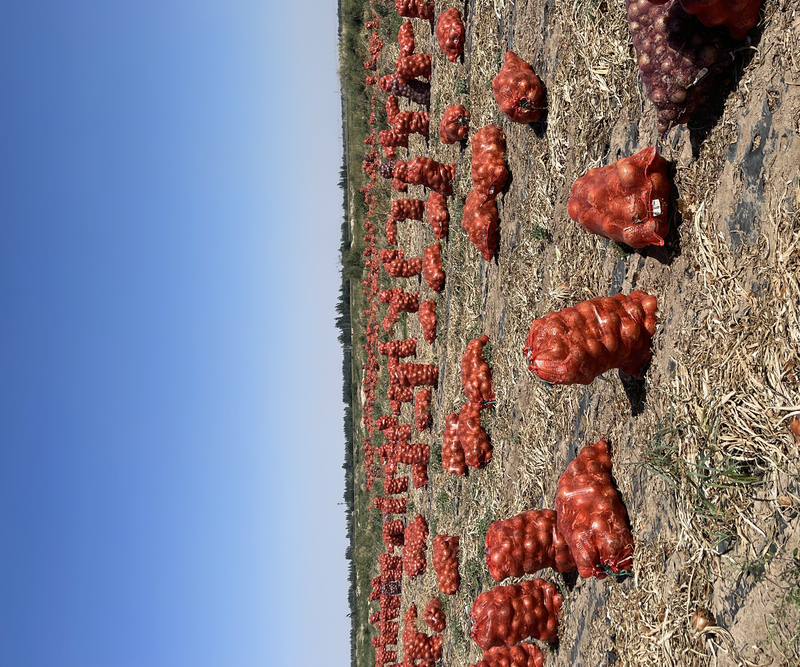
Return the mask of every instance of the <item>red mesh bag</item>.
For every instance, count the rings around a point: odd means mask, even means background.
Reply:
[[[544,110],[545,94],[544,86],[529,64],[520,59],[513,51],[507,50],[503,66],[496,76],[492,79],[492,88],[495,99],[501,111],[513,122],[524,123],[534,122],[539,120]]]
[[[402,520],[397,520],[385,522],[382,527],[382,538],[388,552],[391,552],[394,548],[403,546],[404,540],[404,526]]]
[[[649,147],[630,157],[624,158],[609,166],[592,169],[572,185],[568,209],[570,217],[581,224],[587,231],[636,248],[652,245],[662,246],[669,229],[667,211],[670,189],[667,171],[668,163],[659,155],[655,147]]]
[[[441,252],[441,244],[437,240],[437,243],[424,248],[423,268],[422,273],[426,283],[434,291],[440,294],[443,289],[445,281],[445,273],[442,267]]]
[[[744,40],[748,33],[758,22],[762,0],[680,0],[682,8],[688,13],[696,16],[703,25],[710,27],[721,25],[727,27],[732,37],[737,40]]]
[[[395,0],[395,4],[396,10],[400,16],[411,18],[418,18],[429,21],[432,23],[434,19],[434,4],[433,0]]]
[[[484,406],[495,405],[495,395],[493,390],[492,373],[490,368],[483,355],[483,349],[489,340],[488,335],[485,334],[479,338],[474,339],[468,344],[461,361],[461,375],[463,390],[469,402]]]
[[[545,660],[545,653],[537,646],[528,642],[524,642],[513,647],[503,646],[496,646],[485,651],[482,660],[471,667],[543,667]]]
[[[447,205],[446,198],[437,192],[432,191],[429,195],[426,205],[426,212],[429,224],[431,225],[435,238],[440,240],[447,237],[449,230],[449,223],[450,217]]]
[[[423,516],[418,513],[406,529],[404,538],[405,542],[402,549],[403,569],[410,579],[413,579],[420,574],[424,574],[426,567],[425,553],[426,547],[426,542],[428,538],[428,527],[427,522]]]
[[[444,611],[438,598],[432,598],[429,602],[424,611],[423,617],[427,625],[436,633],[441,633],[446,627],[446,619]],[[434,554],[435,552],[435,545],[436,543],[434,538]]]
[[[423,331],[423,335],[426,341],[431,344],[435,342],[436,338],[437,319],[436,314],[436,302],[431,300],[421,302],[418,312],[418,318]]]
[[[430,386],[435,386],[438,382],[439,368],[432,364],[398,363],[390,371],[390,376],[393,382],[405,387]]]
[[[508,177],[508,170],[504,157],[506,149],[505,137],[501,128],[494,125],[489,125],[478,130],[472,139],[472,153],[471,172],[474,190],[487,197],[494,196],[498,194],[506,184]]]
[[[734,61],[730,53],[737,45],[724,29],[710,29],[702,25],[698,19],[686,13],[677,0],[669,0],[662,4],[654,4],[648,0],[626,0],[629,27],[647,96],[656,108],[659,134],[663,137],[673,125],[686,123],[708,97],[712,83],[716,76]]]
[[[383,553],[379,555],[378,563],[379,561],[379,566],[382,572],[387,571],[402,570],[402,560],[400,556],[393,556],[387,553]]]
[[[410,441],[413,430],[411,424],[399,424],[384,430],[384,435],[387,440],[397,442],[401,442]]]
[[[389,428],[393,428],[398,426],[398,420],[394,417],[384,415],[378,418],[375,423],[376,427],[379,430],[383,431]],[[389,345],[389,343],[383,343],[379,345]]]
[[[390,401],[397,401],[401,403],[410,402],[413,400],[413,386],[402,386],[391,382],[387,390],[387,396]]]
[[[396,74],[390,74],[380,78],[379,83],[382,89],[386,92],[399,97],[405,97],[411,102],[418,104],[425,107],[430,107],[430,83],[418,80],[406,82],[398,82]]]
[[[384,480],[384,493],[388,495],[393,495],[406,493],[408,489],[408,477],[401,477],[392,479]]]
[[[544,509],[527,511],[505,520],[493,522],[487,531],[485,542],[486,563],[491,575],[497,582],[509,577],[520,577],[526,574],[532,574],[544,568],[552,568],[559,572],[572,572],[576,566],[563,535],[558,531],[556,511]]]
[[[444,112],[440,124],[439,133],[440,139],[443,144],[454,144],[464,139],[468,136],[470,115],[468,110],[462,104],[448,106]]]
[[[416,395],[414,405],[414,413],[415,425],[419,433],[429,428],[432,420],[430,411],[431,393],[431,389],[420,389]]]
[[[395,67],[398,81],[406,83],[418,77],[426,79],[431,79],[432,54],[418,53],[412,55],[399,57],[395,63]]]
[[[392,218],[388,218],[386,225],[386,229],[385,232],[387,243],[393,245],[397,245],[397,221]]]
[[[411,466],[412,482],[415,489],[419,489],[425,487],[429,481],[427,464],[413,464]]]
[[[381,614],[384,614],[387,619],[391,619],[398,618],[400,606],[400,599],[399,595],[381,595],[379,599],[380,601]]]
[[[437,580],[437,584],[441,592],[448,595],[454,595],[460,586],[460,576],[458,570],[458,562],[459,536],[436,535],[433,540],[433,555],[432,560]]]
[[[451,8],[439,14],[436,25],[435,34],[440,47],[450,61],[455,63],[460,56],[464,54],[465,31],[460,12],[455,8]]]
[[[442,657],[442,636],[438,634],[429,636],[416,630],[417,614],[416,604],[412,604],[406,613],[404,619],[403,641],[404,657],[403,664],[412,666],[416,664],[420,666],[427,663],[431,664]]]
[[[458,429],[459,413],[452,413],[445,418],[445,428],[443,437],[442,452],[441,451],[443,469],[459,476],[463,476],[466,471],[466,464],[464,458],[464,450],[458,438]]]
[[[458,437],[464,452],[464,461],[469,467],[480,468],[486,465],[492,459],[492,447],[488,435],[481,425],[480,410],[480,404],[467,402],[462,408],[459,416],[458,427]]]
[[[395,115],[393,123],[394,130],[397,134],[407,136],[411,134],[419,134],[425,137],[429,136],[429,126],[430,116],[428,112],[401,111]]]
[[[384,269],[389,276],[407,278],[417,276],[421,274],[423,257],[412,258],[408,260],[404,259],[404,250],[389,250],[385,249],[381,251],[381,259]]]
[[[397,443],[395,447],[395,460],[401,463],[412,465],[423,465],[427,466],[430,456],[430,447],[422,443]]]
[[[463,217],[461,223],[462,228],[468,233],[470,240],[477,248],[486,261],[491,261],[499,248],[499,221],[495,197],[487,197],[476,190],[472,190],[467,197],[463,211]]]
[[[503,645],[512,646],[529,637],[543,641],[556,642],[558,637],[558,618],[564,598],[558,593],[555,585],[540,579],[535,579],[517,584],[505,586],[499,586],[479,594],[470,613],[473,624],[471,635],[474,641],[484,650]]]
[[[435,191],[445,197],[452,195],[452,181],[455,176],[456,164],[446,165],[427,157],[418,156],[407,163],[407,172],[406,183],[414,185],[422,185]]]
[[[397,41],[400,47],[400,56],[409,56],[413,54],[415,49],[415,42],[413,26],[411,20],[406,20],[399,29]]]
[[[402,357],[416,356],[417,337],[401,340],[396,340],[380,343],[378,346],[379,354],[384,355]],[[382,416],[376,423],[380,429],[380,419],[385,419]],[[396,419],[394,425],[397,425]]]
[[[389,95],[386,100],[385,107],[388,125],[393,125],[396,116],[400,113],[399,101],[396,95]],[[406,141],[405,147],[407,147],[407,143]],[[382,135],[379,132],[379,137]]]
[[[393,201],[391,209],[391,217],[398,221],[401,221],[409,219],[423,221],[423,213],[425,206],[425,201],[418,199],[398,199]]]
[[[524,352],[529,362],[529,370],[545,381],[554,384],[589,384],[599,375],[613,368],[619,368],[628,375],[638,376],[643,366],[651,357],[650,343],[655,331],[657,304],[656,298],[641,291],[636,291],[629,295],[618,294],[613,297],[598,297],[559,311],[550,313],[532,322]]]
[[[376,497],[374,500],[374,507],[385,514],[405,514],[407,498],[396,498]]]
[[[367,76],[365,79],[365,85],[375,85],[378,81],[378,77],[373,75],[374,76]]]
[[[559,479],[555,503],[559,530],[563,534],[577,565],[579,574],[583,577],[595,576],[599,579],[605,578],[609,570],[617,574],[630,569],[633,561],[633,541],[627,523],[627,513],[614,487],[611,476],[611,460],[607,443],[604,438],[593,445],[586,446],[568,466]]]

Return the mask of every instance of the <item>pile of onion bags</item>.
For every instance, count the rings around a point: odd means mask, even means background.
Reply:
[[[668,162],[657,153],[656,147],[649,147],[630,157],[624,158],[609,166],[592,169],[574,183],[571,190],[568,209],[570,217],[579,223],[589,232],[637,248],[653,245],[662,246],[669,229],[667,212],[671,186],[668,177]]]
[[[401,26],[398,32],[397,40],[400,47],[400,56],[408,56],[413,54],[415,49],[415,41],[412,21],[406,20]]]
[[[395,118],[400,112],[399,102],[398,97],[392,94],[388,96],[385,104],[385,108],[388,125],[393,125]],[[406,140],[405,148],[408,145]],[[381,135],[379,132],[379,139]]]
[[[442,266],[441,251],[441,245],[438,241],[434,244],[424,248],[424,254],[422,274],[426,283],[434,292],[441,293],[444,287],[445,281],[445,273]]]
[[[400,135],[407,136],[411,134],[419,134],[425,137],[429,136],[429,128],[430,114],[426,112],[401,111],[395,115],[393,122],[394,132]]]
[[[458,438],[458,431],[459,413],[452,413],[445,418],[445,427],[441,454],[442,460],[442,466],[445,471],[461,476],[465,475],[466,469],[466,465],[464,455],[464,450]]]
[[[382,538],[388,552],[390,553],[396,547],[402,547],[404,543],[404,536],[405,528],[402,520],[397,520],[389,521],[385,521],[382,527]]]
[[[615,573],[630,570],[633,560],[633,541],[628,527],[626,510],[619,498],[611,478],[611,460],[606,440],[601,438],[597,443],[584,447],[559,478],[555,502],[557,515],[558,529],[563,535],[576,562],[579,574],[583,577],[595,576],[599,579],[605,578],[609,570]]]
[[[437,366],[431,364],[397,363],[390,371],[390,377],[392,382],[404,387],[431,386],[435,386],[438,381],[439,370]]]
[[[678,0],[668,0],[662,4],[656,4],[648,0],[626,0],[628,22],[640,72],[647,96],[656,108],[659,134],[663,137],[673,125],[686,123],[692,115],[706,100],[715,77],[733,62],[732,51],[737,45],[724,28],[707,28],[697,18],[686,13]]]
[[[419,257],[408,259],[404,259],[404,249],[394,250],[382,249],[380,255],[384,269],[389,276],[407,278],[417,276],[421,274],[423,258]]]
[[[385,514],[404,514],[406,511],[407,498],[404,497],[400,498],[376,497],[374,500],[374,507]]]
[[[429,636],[416,630],[417,613],[416,604],[411,604],[404,618],[403,642],[404,656],[403,664],[412,667],[416,664],[429,667],[442,657],[442,637],[440,633]]]
[[[495,197],[487,197],[476,190],[472,190],[468,195],[464,206],[461,227],[468,233],[470,240],[476,247],[486,261],[491,261],[499,246],[499,220]]]
[[[427,485],[429,480],[427,464],[411,464],[412,483],[415,489],[420,489]]]
[[[385,231],[385,233],[387,244],[396,245],[397,243],[397,221],[393,218],[390,217],[387,221]]]
[[[397,222],[409,219],[422,221],[425,204],[424,200],[416,199],[397,199],[392,202],[390,214]]]
[[[452,182],[455,176],[456,164],[445,165],[425,156],[418,156],[407,162],[405,183],[416,185],[421,185],[437,192],[445,197],[449,197],[453,193]]]
[[[497,195],[505,185],[509,174],[505,160],[506,145],[505,136],[501,128],[494,125],[487,125],[476,132],[471,141],[472,150],[471,173],[474,189],[486,197],[492,197]]]
[[[398,82],[396,74],[391,74],[380,77],[379,84],[384,91],[398,97],[404,97],[411,102],[418,104],[424,107],[430,107],[430,83],[418,80],[406,82]]]
[[[408,489],[408,476],[390,479],[384,479],[384,493],[388,495],[393,495],[406,493]]]
[[[462,105],[461,104],[448,106],[444,112],[440,124],[439,133],[440,139],[443,144],[454,144],[464,139],[468,136],[470,115],[469,111]]]
[[[539,120],[544,111],[545,103],[545,89],[539,78],[528,63],[521,59],[512,51],[508,50],[505,56],[504,64],[492,81],[492,88],[495,99],[502,113],[514,122],[527,123]]]
[[[426,568],[425,550],[428,537],[428,527],[427,522],[422,515],[417,514],[413,520],[406,529],[404,538],[405,542],[402,549],[403,569],[409,578],[413,579],[420,574],[424,573]]]
[[[563,597],[559,594],[555,585],[540,578],[506,586],[499,586],[479,594],[473,606],[470,617],[473,623],[471,634],[474,641],[484,650],[503,645],[513,646],[529,637],[543,641],[556,642],[558,637],[558,618],[563,602]]]
[[[459,415],[457,435],[464,452],[464,461],[469,467],[480,468],[485,466],[492,458],[492,447],[488,435],[482,426],[480,413],[481,405],[477,403],[467,402],[462,408]]]
[[[418,18],[429,21],[432,23],[434,19],[434,5],[433,0],[395,0],[395,4],[396,10],[400,16],[410,18]]]
[[[440,601],[438,597],[434,597],[429,602],[424,611],[423,618],[426,624],[436,633],[441,633],[446,627],[446,617]],[[434,554],[435,552],[435,539],[434,541]]]
[[[763,0],[680,0],[682,8],[688,13],[695,15],[704,26],[711,27],[721,25],[727,27],[732,37],[737,40],[744,40],[748,33],[758,22],[761,5]]]
[[[397,80],[403,83],[407,83],[410,81],[419,77],[426,79],[431,79],[432,54],[417,53],[416,54],[405,56],[400,56],[395,63],[395,68],[397,76]]]
[[[437,535],[433,540],[433,553],[432,562],[436,574],[437,584],[441,592],[448,595],[454,595],[460,586],[460,577],[458,569],[458,562],[459,536]]]
[[[450,61],[455,63],[459,57],[463,55],[464,51],[465,35],[465,28],[462,21],[461,14],[456,8],[451,8],[439,14],[436,25],[435,34],[440,47]]]
[[[656,297],[637,290],[629,295],[618,294],[613,297],[598,297],[559,311],[549,313],[533,322],[530,328],[524,353],[529,362],[529,370],[545,381],[554,384],[589,384],[599,375],[612,368],[619,368],[628,375],[638,376],[644,365],[651,357],[651,339],[655,332],[657,305]]]
[[[436,311],[436,302],[433,300],[426,300],[421,303],[417,314],[423,333],[424,338],[428,343],[433,344],[436,339],[437,320]]]
[[[395,453],[394,460],[400,463],[404,463],[410,465],[414,464],[427,466],[430,458],[430,449],[429,445],[422,443],[410,443],[400,442],[395,444]]]
[[[390,356],[403,357],[416,356],[417,338],[413,337],[408,339],[383,342],[378,344],[379,354]],[[375,424],[381,431],[382,429],[380,425],[385,417],[381,417]],[[394,426],[398,425],[395,419]]]
[[[556,511],[544,509],[542,510],[530,510],[505,520],[492,522],[486,534],[485,545],[486,564],[493,579],[500,581],[508,577],[520,577],[526,574],[531,574],[548,567],[560,572],[572,572],[576,566],[563,535],[558,531]]]
[[[449,225],[450,215],[447,205],[446,198],[437,192],[432,191],[429,195],[426,205],[426,212],[429,223],[437,240],[443,239],[447,237],[449,230]]]
[[[503,646],[496,646],[485,651],[482,660],[471,667],[543,667],[545,660],[545,653],[537,646],[528,642],[524,642],[513,647]]]
[[[398,573],[402,573],[402,560],[400,556],[392,556],[387,553],[381,553],[378,560],[380,569],[383,576],[388,573],[393,574]]]
[[[491,369],[483,357],[483,349],[489,341],[488,335],[484,335],[469,342],[461,360],[461,377],[463,390],[469,402],[476,403],[483,407],[493,406],[495,399],[493,388]]]
[[[418,432],[421,432],[429,428],[432,421],[430,409],[431,399],[431,389],[423,388],[418,391],[415,397],[414,406],[414,421]]]

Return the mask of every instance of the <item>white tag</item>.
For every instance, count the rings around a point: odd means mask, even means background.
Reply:
[[[656,200],[652,200],[652,211],[654,216],[658,216],[661,215],[662,211],[661,204],[659,199],[654,199]]]

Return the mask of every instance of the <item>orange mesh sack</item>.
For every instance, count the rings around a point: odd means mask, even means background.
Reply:
[[[440,47],[450,61],[455,63],[460,56],[464,54],[465,31],[460,12],[455,8],[451,8],[439,14],[437,21],[435,33]]]
[[[406,83],[418,77],[430,80],[431,76],[432,54],[417,53],[412,55],[402,56],[397,59],[395,66],[398,81],[402,83]]]
[[[493,522],[487,531],[485,542],[486,563],[492,577],[498,582],[508,577],[520,577],[526,574],[532,574],[544,568],[552,568],[559,572],[572,572],[576,566],[563,535],[558,531],[556,511],[546,509],[527,511],[505,520]]]
[[[544,110],[545,96],[544,86],[529,64],[520,59],[513,51],[507,50],[503,66],[492,81],[492,88],[495,99],[501,111],[513,122],[524,123],[534,122],[539,120]]]
[[[463,391],[467,398],[468,402],[476,403],[482,406],[493,406],[495,399],[492,380],[492,372],[483,355],[483,349],[489,341],[488,335],[484,335],[469,342],[461,361],[461,375]]]
[[[445,471],[461,476],[465,475],[466,469],[466,464],[464,458],[464,450],[458,438],[458,429],[459,413],[452,413],[445,418],[445,427],[441,452],[442,460],[442,466]]]
[[[529,362],[529,370],[545,381],[554,384],[589,384],[599,375],[613,368],[618,368],[628,375],[639,376],[643,366],[651,357],[651,339],[655,331],[657,304],[655,297],[638,290],[627,296],[620,294],[610,297],[598,297],[559,311],[550,313],[532,322],[524,352]]]
[[[431,389],[421,389],[416,393],[414,404],[414,419],[416,428],[420,433],[430,427],[431,421],[430,403],[431,403]]]
[[[450,217],[447,205],[446,198],[437,192],[432,191],[429,195],[426,205],[426,212],[429,223],[437,240],[443,239],[447,237],[449,230],[449,223]]]
[[[415,49],[415,42],[413,26],[411,20],[406,20],[401,26],[398,32],[398,43],[400,47],[400,56],[408,56],[413,54]]]
[[[545,653],[537,646],[528,642],[524,642],[513,647],[503,646],[497,646],[484,651],[483,659],[472,667],[543,667],[545,660]]]
[[[467,197],[463,211],[463,217],[461,223],[462,228],[468,233],[470,240],[477,248],[486,261],[491,261],[496,253],[499,246],[499,221],[496,203],[496,199],[492,197],[487,197],[476,190],[472,190]]]
[[[424,574],[426,567],[425,553],[426,547],[426,542],[428,538],[428,527],[427,522],[423,516],[418,513],[413,520],[408,526],[405,531],[402,551],[403,569],[410,579],[413,579],[420,574]]]
[[[400,16],[411,18],[418,18],[429,21],[432,23],[434,19],[434,4],[433,0],[395,0],[395,4],[396,10]]]
[[[430,364],[398,363],[390,369],[390,373],[391,381],[403,387],[434,386],[438,383],[439,370],[437,366]]]
[[[426,623],[434,632],[441,633],[446,627],[446,617],[439,598],[434,598],[426,605],[423,616]],[[435,552],[435,545],[436,543],[434,539],[434,554]]]
[[[572,185],[568,209],[570,217],[581,224],[589,232],[637,248],[653,245],[662,246],[669,230],[667,209],[670,192],[670,184],[667,172],[668,164],[657,152],[656,147],[649,147],[630,157],[621,159],[611,166],[592,169]]]
[[[506,150],[505,135],[500,127],[493,125],[488,125],[477,131],[471,140],[472,150],[471,173],[474,189],[486,197],[495,196],[500,192],[507,182],[509,172],[504,158]]]
[[[744,40],[748,33],[758,22],[762,0],[680,0],[681,6],[687,13],[695,15],[704,26],[711,27],[721,25],[727,27],[732,37],[737,40]]]
[[[628,22],[640,72],[647,96],[656,109],[658,131],[663,138],[674,124],[685,124],[708,97],[715,78],[733,62],[731,52],[737,45],[724,28],[710,29],[702,25],[697,18],[686,13],[677,0],[668,0],[662,4],[655,4],[647,0],[626,0]]]
[[[421,112],[403,111],[396,114],[393,124],[394,132],[398,134],[406,137],[411,134],[419,134],[425,137],[429,136],[429,126],[430,116],[428,112]]]
[[[393,125],[396,115],[400,113],[399,101],[397,96],[392,94],[387,97],[385,107],[388,125]]]
[[[470,113],[462,104],[448,106],[444,112],[440,123],[439,134],[441,142],[445,144],[453,144],[466,138],[468,134],[469,128]]]
[[[395,245],[397,244],[397,221],[392,218],[388,218],[386,225],[385,233],[386,239],[388,244]]]
[[[484,651],[498,645],[512,646],[529,637],[543,641],[556,642],[558,637],[558,618],[563,602],[563,597],[558,593],[555,585],[539,578],[513,585],[499,586],[479,594],[473,606],[470,617],[473,622],[471,637]]]
[[[416,356],[417,338],[414,337],[402,340],[396,340],[379,343],[378,347],[380,355],[403,357]],[[379,421],[385,418],[381,417],[376,424],[379,429],[381,429],[380,423],[389,423]],[[396,419],[393,425],[397,425]]]
[[[422,273],[426,283],[433,291],[439,293],[443,290],[445,281],[445,273],[442,267],[441,252],[441,244],[437,240],[437,243],[424,248],[423,268]]]
[[[423,221],[423,214],[425,202],[419,199],[398,199],[393,201],[390,214],[392,218],[399,222],[408,219]]]
[[[436,339],[437,320],[436,313],[436,302],[432,300],[428,300],[421,303],[418,312],[418,317],[423,333],[425,340],[429,343],[434,343]]]
[[[407,173],[406,182],[413,185],[422,185],[435,191],[445,197],[452,195],[452,181],[455,175],[455,164],[445,165],[427,157],[419,156],[414,158],[407,163]]]
[[[416,630],[417,613],[416,604],[411,604],[404,618],[403,642],[404,656],[403,664],[412,667],[416,664],[420,667],[423,665],[432,667],[435,661],[440,660],[442,656],[442,636],[438,634],[429,636]]]
[[[429,481],[428,470],[427,464],[414,464],[410,466],[412,475],[412,482],[415,489],[420,489],[427,485]]]
[[[461,408],[458,424],[458,437],[464,452],[464,460],[467,466],[477,468],[483,467],[492,459],[492,447],[488,435],[481,425],[480,404],[468,402]]]
[[[436,573],[437,584],[441,592],[448,595],[454,595],[460,586],[460,576],[458,570],[458,562],[459,536],[437,535],[433,540],[433,566]]]
[[[615,573],[630,570],[633,560],[633,541],[627,523],[627,513],[614,487],[611,476],[611,459],[605,438],[592,445],[586,446],[568,466],[559,479],[555,503],[559,530],[563,534],[577,565],[579,574],[583,577],[595,576],[599,579],[605,578],[609,570]]]

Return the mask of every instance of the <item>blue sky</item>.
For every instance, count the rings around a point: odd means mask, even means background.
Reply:
[[[343,484],[341,353],[334,328],[341,204],[337,183],[341,156],[335,2],[268,3],[244,0],[0,2],[0,545],[0,664],[15,667],[218,666],[344,664],[349,661]]]

